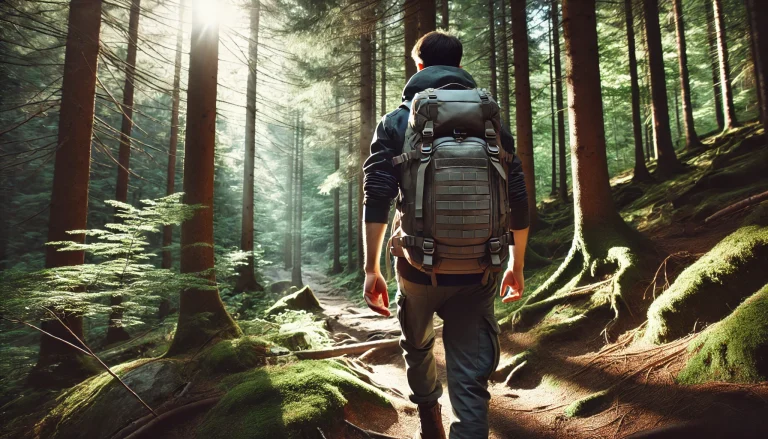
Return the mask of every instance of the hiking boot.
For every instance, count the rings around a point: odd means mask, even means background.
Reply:
[[[446,439],[445,431],[442,424],[441,409],[441,405],[436,401],[418,405],[418,409],[420,421],[420,428],[413,437],[413,439]]]

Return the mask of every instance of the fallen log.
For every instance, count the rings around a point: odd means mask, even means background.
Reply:
[[[768,191],[767,191],[760,194],[754,195],[734,204],[731,205],[713,214],[704,220],[705,224],[710,222],[725,215],[729,214],[758,203],[764,200],[768,200]]]
[[[347,355],[361,354],[373,348],[386,348],[398,346],[399,338],[389,339],[372,341],[334,347],[326,349],[298,351],[292,353],[299,359],[321,359],[330,358]]]

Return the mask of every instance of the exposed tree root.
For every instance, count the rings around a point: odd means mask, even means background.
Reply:
[[[517,327],[525,327],[534,324],[544,315],[558,305],[578,300],[588,299],[582,314],[586,315],[597,309],[607,307],[612,311],[613,317],[606,327],[605,333],[607,338],[608,333],[620,316],[620,304],[623,300],[622,295],[637,283],[640,273],[638,251],[646,246],[645,241],[637,233],[621,223],[613,233],[602,231],[601,236],[592,236],[592,239],[585,239],[583,233],[577,233],[570,251],[558,270],[536,291],[527,299],[524,305],[511,316],[502,320],[502,324]]]
[[[368,342],[359,343],[335,347],[327,349],[313,350],[297,351],[293,353],[298,359],[321,359],[337,357],[344,355],[361,354],[373,348],[385,348],[398,346],[399,339],[387,339]]]

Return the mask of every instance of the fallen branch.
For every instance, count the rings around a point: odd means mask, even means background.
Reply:
[[[356,431],[362,434],[367,438],[376,439],[399,439],[399,438],[392,436],[364,429],[352,423],[347,420],[344,420],[345,423]]]
[[[161,423],[180,415],[185,415],[196,410],[203,410],[214,405],[220,400],[220,396],[216,396],[186,404],[167,411],[154,418],[148,415],[133,422],[119,432],[112,436],[112,439],[137,439],[143,437],[158,437],[150,435],[153,429]]]
[[[298,351],[292,353],[299,359],[321,359],[330,358],[347,355],[361,354],[373,348],[386,348],[399,346],[399,339],[386,339],[384,340],[379,340],[335,347],[326,349]]]
[[[736,203],[729,206],[713,214],[705,219],[704,223],[706,224],[716,219],[729,214],[758,203],[764,200],[768,200],[768,191],[767,191],[760,194],[754,195]]]
[[[84,347],[92,357],[96,359],[107,372],[114,378],[129,392],[154,416],[157,417],[157,413],[134,391],[99,358],[70,328],[50,309],[46,307],[43,308],[50,313],[80,344]]]

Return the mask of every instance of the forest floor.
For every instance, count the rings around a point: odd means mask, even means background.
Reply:
[[[710,383],[692,386],[679,384],[676,378],[690,356],[688,346],[695,333],[667,344],[653,345],[637,340],[646,323],[646,312],[653,299],[672,283],[681,271],[739,227],[751,210],[743,210],[706,224],[704,219],[719,210],[742,199],[768,189],[765,171],[749,170],[732,181],[721,180],[719,185],[701,185],[716,167],[718,158],[733,153],[739,139],[754,139],[754,130],[746,129],[736,135],[708,139],[710,149],[683,156],[688,168],[686,173],[654,194],[628,180],[629,174],[620,175],[612,182],[623,216],[652,241],[659,256],[658,270],[649,272],[625,297],[629,314],[609,341],[602,332],[607,319],[597,319],[564,337],[548,338],[543,346],[535,327],[520,331],[502,330],[500,337],[502,356],[500,365],[509,364],[516,354],[535,350],[536,355],[511,384],[491,382],[490,395],[490,438],[619,438],[641,432],[649,437],[716,437],[768,437],[768,423],[763,415],[768,412],[768,382],[754,384]],[[384,318],[363,307],[353,299],[361,292],[338,290],[331,277],[311,268],[304,271],[305,281],[314,291],[323,306],[334,336],[343,333],[363,342],[375,334],[400,335],[396,317]],[[404,397],[409,391],[401,351],[394,349],[366,359],[372,381],[391,389],[398,414],[396,423],[375,429],[376,422],[363,426],[396,437],[410,437],[419,425],[415,406]],[[557,218],[570,215],[571,210],[553,203],[545,210],[544,219],[552,219],[552,229],[536,232],[544,243],[534,244],[537,251],[553,258],[554,265],[541,270],[548,275],[567,249],[567,245],[547,240],[556,234]],[[565,411],[574,401],[596,394],[594,406],[579,417],[568,416]],[[445,356],[441,329],[437,329],[435,350],[439,379],[446,384]],[[443,422],[447,430],[451,417],[451,404],[446,390],[441,398]],[[289,278],[288,273],[272,272],[275,280]],[[509,306],[496,311],[500,318],[507,314]],[[435,316],[435,327],[440,327],[440,319]]]

